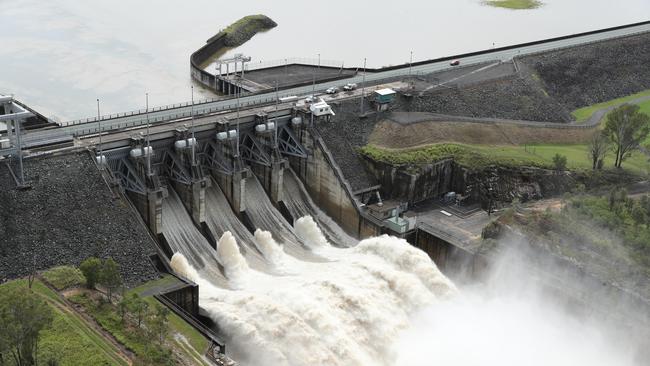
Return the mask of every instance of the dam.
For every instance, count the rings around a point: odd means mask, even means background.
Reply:
[[[394,353],[394,341],[420,317],[419,310],[434,308],[445,314],[457,314],[445,307],[449,300],[457,310],[467,304],[452,279],[477,281],[485,278],[494,261],[477,246],[496,211],[499,216],[514,197],[534,199],[555,194],[575,183],[576,178],[543,168],[510,169],[497,166],[478,172],[449,157],[414,168],[388,164],[361,156],[359,149],[380,126],[410,126],[439,119],[475,126],[511,126],[576,134],[595,128],[595,124],[444,115],[412,110],[428,91],[441,88],[455,92],[469,86],[515,83],[524,78],[522,53],[533,58],[537,53],[591,42],[631,37],[648,31],[646,23],[463,56],[463,67],[450,64],[452,58],[355,74],[341,74],[305,85],[288,83],[283,90],[245,90],[228,83],[243,78],[246,74],[203,76],[206,86],[232,94],[228,99],[175,105],[74,121],[56,128],[46,126],[27,131],[20,127],[23,109],[6,109],[0,120],[12,120],[0,152],[4,186],[12,188],[0,201],[19,203],[11,209],[44,220],[54,215],[48,207],[72,205],[71,200],[91,201],[95,189],[102,205],[111,205],[111,214],[101,215],[91,202],[72,214],[74,226],[101,227],[100,235],[118,259],[143,273],[131,273],[133,283],[154,277],[154,269],[176,275],[184,285],[160,296],[188,321],[206,328],[217,351],[245,365],[374,365],[413,364]],[[557,292],[558,297],[601,315],[609,304],[591,306],[589,294],[558,288],[555,275],[540,265],[534,276]],[[638,305],[644,301],[614,286],[605,290]],[[325,88],[359,82],[357,89],[325,95]],[[50,189],[59,199],[40,204],[38,192]],[[74,243],[90,252],[101,248],[101,244],[88,244]],[[434,317],[447,331],[453,340],[453,327]],[[85,216],[97,215],[97,223],[84,225]],[[576,271],[597,287],[598,279]],[[74,183],[76,178],[82,186],[76,198]],[[12,199],[24,192],[30,199]],[[561,342],[548,342],[548,347],[559,347]],[[442,344],[447,335],[435,334]],[[29,234],[19,241],[33,240]]]

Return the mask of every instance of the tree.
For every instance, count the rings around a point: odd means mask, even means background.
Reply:
[[[165,338],[169,331],[168,321],[168,317],[170,312],[168,308],[157,303],[155,306],[154,312],[148,320],[148,328],[152,333],[158,340],[161,345],[163,344]]]
[[[98,282],[102,265],[102,263],[100,259],[94,257],[90,257],[85,260],[81,263],[79,267],[85,278],[87,287],[91,289],[94,289],[97,282]]]
[[[51,309],[35,294],[24,288],[19,288],[15,291],[0,294],[0,347],[3,353],[10,354],[16,366],[31,366],[37,364],[37,351],[40,332],[52,323],[53,317]],[[3,357],[1,360],[6,361]]]
[[[567,159],[566,156],[556,153],[552,159],[554,167],[556,171],[556,172],[560,172],[566,170],[567,163]]]
[[[118,311],[121,317],[121,322],[124,323],[125,317],[129,308],[130,304],[130,298],[126,297],[123,296],[121,300],[118,304]]]
[[[613,110],[608,114],[603,132],[613,144],[615,155],[615,167],[620,168],[623,161],[636,149],[638,149],[640,143],[647,137],[650,132],[650,117],[638,111],[640,106],[625,104]]]
[[[112,293],[115,289],[119,288],[122,284],[122,279],[119,270],[119,266],[112,258],[108,258],[110,259],[105,260],[101,267],[101,270],[99,276],[99,280],[100,284],[104,286],[107,290],[108,301],[111,302],[112,300]]]
[[[133,293],[129,300],[129,309],[131,313],[135,314],[138,321],[138,327],[140,327],[142,322],[146,316],[148,308],[148,303],[143,299],[136,293]]]
[[[641,202],[634,202],[632,208],[630,212],[632,218],[637,225],[643,224],[647,222],[647,217],[645,208]]]
[[[606,154],[609,149],[609,141],[607,137],[600,131],[596,131],[592,136],[589,143],[589,156],[592,162],[592,169],[594,170],[602,168],[604,158]]]

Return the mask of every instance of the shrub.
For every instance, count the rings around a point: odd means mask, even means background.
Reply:
[[[93,290],[99,279],[102,265],[102,263],[100,259],[94,257],[90,257],[82,262],[79,267],[85,278],[87,287]]]
[[[59,267],[54,267],[48,270],[43,273],[43,278],[58,290],[62,290],[68,288],[87,284],[85,278],[82,272],[77,268],[70,266],[57,266]]]

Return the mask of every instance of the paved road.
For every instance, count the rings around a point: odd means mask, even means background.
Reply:
[[[105,117],[100,122],[93,119],[54,129],[27,133],[23,139],[25,146],[36,146],[69,139],[74,135],[83,135],[96,133],[100,130],[105,131],[146,124],[147,118],[141,110],[118,115]],[[514,57],[567,47],[650,31],[650,23],[638,26],[539,44],[506,50],[498,50],[485,54],[462,58],[462,65],[470,65],[500,60],[509,60]],[[167,121],[190,116],[192,112],[199,115],[232,109],[236,108],[237,103],[234,98],[225,99],[197,104],[193,107],[187,103],[171,108],[154,110],[149,113],[149,121],[154,124],[158,122]],[[365,81],[371,83],[412,74],[426,74],[452,68],[446,60],[422,65],[386,71],[365,75]],[[273,103],[276,99],[275,93],[271,93],[243,96],[240,100],[242,108],[261,105],[267,103]],[[360,83],[364,80],[364,76],[357,76],[347,79],[317,84],[316,91],[322,91],[331,86],[339,86],[349,82]],[[280,91],[279,97],[298,95],[306,95],[312,93],[312,86],[305,86]]]

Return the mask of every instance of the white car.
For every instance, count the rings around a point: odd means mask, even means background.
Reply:
[[[334,94],[338,93],[339,90],[338,87],[331,87],[326,90],[327,95],[328,94]]]
[[[351,91],[357,88],[357,84],[353,83],[347,83],[343,88],[343,90],[347,91]]]

